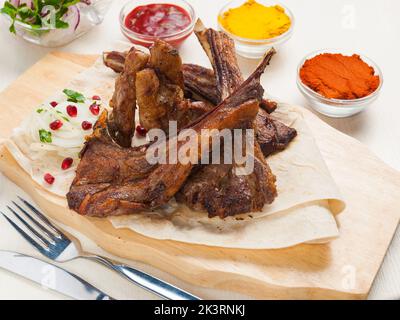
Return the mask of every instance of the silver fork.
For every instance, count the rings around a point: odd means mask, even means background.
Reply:
[[[115,263],[105,257],[89,254],[82,250],[79,240],[71,236],[68,236],[52,223],[37,209],[27,201],[17,196],[31,213],[29,213],[20,205],[12,201],[13,204],[26,218],[21,215],[14,209],[10,206],[7,206],[8,210],[20,221],[33,236],[30,235],[18,226],[17,224],[1,211],[0,212],[16,231],[23,237],[44,256],[57,262],[64,262],[80,258],[84,258],[98,262],[117,272],[133,283],[165,299],[178,300],[199,300],[199,298],[187,292],[148,274],[138,270],[122,264]]]

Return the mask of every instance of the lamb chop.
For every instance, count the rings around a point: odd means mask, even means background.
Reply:
[[[159,77],[153,69],[147,69],[140,72],[137,87],[139,92],[140,118],[142,126],[148,130],[152,128],[160,128],[168,132],[168,120],[177,120],[179,128],[186,126],[196,118],[210,110],[221,101],[220,93],[217,89],[214,71],[194,64],[183,64],[182,69],[184,84],[184,92],[189,92],[192,97],[201,99],[202,101],[194,102],[184,98],[182,88],[171,84],[167,85]],[[255,123],[256,137],[263,153],[266,157],[278,151],[284,150],[297,134],[296,130],[267,115],[276,109],[276,103],[270,100],[263,99],[260,105],[260,110]],[[119,73],[125,61],[126,53],[113,51],[104,54],[104,64]],[[226,76],[227,72],[223,72],[219,78]],[[234,56],[230,53],[231,65]],[[179,74],[179,68],[172,68]],[[234,72],[237,79],[237,68]],[[180,60],[174,53],[173,57]],[[206,46],[210,56],[210,49]],[[232,48],[224,50],[228,52]],[[147,100],[145,104],[143,100]]]
[[[110,105],[114,110],[109,120],[109,126],[110,132],[116,142],[125,147],[131,146],[132,137],[134,132],[136,100],[136,94],[135,85],[137,72],[146,66],[149,58],[148,55],[138,50],[133,47],[127,54],[125,59],[124,68],[122,72],[117,79],[115,85],[115,89]]]
[[[134,148],[123,148],[112,140],[108,132],[107,122],[108,112],[104,111],[95,126],[93,134],[88,138],[81,153],[81,161],[78,166],[76,176],[67,195],[68,204],[70,208],[83,215],[102,217],[113,215],[131,214],[145,210],[152,210],[168,202],[177,192],[190,174],[194,163],[160,164],[151,165],[146,161],[146,150]],[[239,128],[245,124],[254,121],[263,92],[260,82],[260,77],[267,63],[263,63],[235,92],[218,106],[195,121],[190,127],[196,133],[199,143],[204,139],[201,135],[202,129],[218,129],[216,130]],[[271,202],[276,194],[273,174],[268,170],[267,183],[269,192],[264,193],[264,202]],[[175,143],[169,143],[166,152],[167,156],[171,152],[170,148]],[[178,152],[184,143],[180,141],[176,141]],[[168,142],[174,142],[170,140],[178,137],[168,138]],[[201,151],[197,157],[202,157]],[[200,143],[197,147],[201,150]]]
[[[184,87],[185,97],[192,98],[210,103],[217,106],[221,101],[221,97],[217,91],[214,72],[213,70],[194,64],[182,64],[182,68]],[[127,52],[110,51],[112,52],[103,52],[103,60],[105,65],[118,73],[122,72]],[[260,106],[269,113],[272,113],[277,107],[277,103],[268,99],[263,99]]]
[[[140,124],[147,130],[158,128],[163,130],[168,133],[169,121],[177,121],[180,127],[184,127],[201,115],[215,107],[209,103],[199,101],[194,103],[184,97],[184,83],[182,69],[182,62],[177,50],[167,43],[158,39],[150,49],[150,58],[147,68],[137,73],[136,84],[137,99],[139,110]]]
[[[270,203],[276,196],[276,187],[271,188],[271,182],[275,180],[257,142],[255,142],[254,163],[254,171],[249,175],[240,175],[236,174],[237,163],[229,164],[218,164],[202,165],[196,168],[177,194],[176,199],[193,209],[201,211],[207,211],[210,217],[218,216],[222,218],[229,216],[261,210],[266,203]],[[196,34],[208,56],[214,69],[216,80],[217,91],[222,100],[229,95],[244,82],[236,60],[233,40],[223,33],[210,29],[205,29],[201,23],[196,25]],[[264,58],[263,63],[268,64],[275,51],[271,50]],[[254,127],[253,122],[249,122],[246,127],[250,128]]]

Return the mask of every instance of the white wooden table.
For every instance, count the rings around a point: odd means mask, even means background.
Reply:
[[[347,119],[331,119],[321,116],[323,120],[339,130],[356,138],[368,146],[381,158],[395,169],[400,170],[400,105],[399,101],[400,47],[400,21],[398,17],[400,2],[396,0],[339,0],[331,1],[305,0],[282,0],[294,13],[296,21],[294,37],[279,51],[263,79],[264,86],[270,95],[293,104],[306,105],[296,86],[296,70],[298,62],[308,53],[317,49],[330,48],[361,52],[376,61],[383,71],[385,83],[379,100],[363,113]],[[0,91],[51,50],[34,46],[12,36],[2,22],[0,29]],[[82,53],[98,53],[109,46],[112,41],[125,40],[119,30],[118,13],[124,1],[115,0],[103,24],[61,50]],[[107,283],[114,284],[115,289],[108,292],[118,298],[133,298],[144,299],[155,297],[129,284],[120,278],[101,267],[84,261],[79,261],[67,264],[68,269],[76,272],[103,289],[108,289]],[[398,232],[392,244],[370,294],[370,299],[387,299],[400,298],[400,232]],[[0,299],[64,299],[62,295],[51,292],[0,269]],[[226,0],[189,0],[195,7],[198,14],[207,26],[216,27],[217,12]],[[0,219],[0,249],[18,250],[25,252],[32,252],[28,246]],[[195,39],[190,38],[180,50],[185,61],[193,61],[194,55],[199,64],[208,64]],[[231,293],[220,292],[216,295],[204,289],[198,289],[195,293],[203,297],[216,298],[230,298],[241,297]],[[7,200],[8,182],[1,176],[0,185],[0,204]],[[186,285],[157,270],[151,270],[154,274],[185,287]],[[250,72],[253,64],[239,59],[245,75]],[[376,196],[385,190],[377,190]],[[386,218],[383,211],[382,219]]]

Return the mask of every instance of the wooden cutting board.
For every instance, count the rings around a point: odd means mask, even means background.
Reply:
[[[340,238],[324,245],[303,245],[281,250],[242,250],[217,248],[151,239],[127,230],[117,230],[106,220],[84,217],[66,209],[66,200],[51,195],[33,182],[14,160],[4,147],[0,147],[0,169],[3,173],[26,191],[49,216],[78,230],[92,239],[101,247],[113,254],[125,258],[140,261],[154,266],[196,285],[240,292],[257,298],[280,299],[361,299],[366,298],[399,222],[400,173],[387,166],[359,142],[333,129],[310,112],[301,108],[308,123],[315,135],[318,144],[334,179],[340,188],[347,202],[347,209],[338,217],[341,233]],[[81,55],[56,52],[48,55],[28,70],[0,95],[0,138],[7,138],[11,132],[31,110],[56,91],[64,88],[66,84],[80,72],[94,63],[96,56]]]

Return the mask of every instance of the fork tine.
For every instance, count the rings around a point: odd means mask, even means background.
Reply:
[[[46,239],[37,231],[28,223],[14,210],[11,207],[7,206],[7,207],[16,217],[20,222],[36,236],[42,243],[44,245],[47,247],[51,246],[50,245],[50,242]]]
[[[23,213],[27,216],[32,223],[33,223],[39,228],[51,239],[57,238],[57,235],[55,235],[47,229],[40,223],[35,219],[25,210],[19,205],[16,202],[12,201],[13,204]]]
[[[21,197],[19,196],[17,196],[27,207],[31,209],[34,214],[36,214],[37,217],[41,219],[43,223],[44,223],[55,232],[58,236],[58,237],[67,238],[65,234],[52,224],[42,213],[27,201]]]
[[[18,233],[20,233],[23,238],[24,238],[33,246],[40,252],[44,255],[47,256],[48,254],[47,250],[44,248],[31,237],[26,233],[6,215],[2,212],[0,210],[0,212],[8,222]]]

